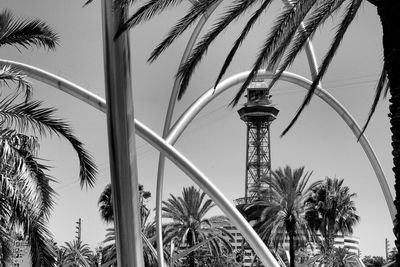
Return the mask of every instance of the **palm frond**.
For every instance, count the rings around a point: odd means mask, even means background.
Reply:
[[[30,156],[25,154],[23,150],[19,150],[15,145],[15,133],[12,131],[6,131],[2,130],[1,133],[0,155],[1,161],[1,166],[0,171],[2,175],[2,191],[10,201],[10,204],[23,203],[24,209],[29,210],[38,214],[43,212],[43,213],[48,214],[52,206],[52,196],[47,190],[43,190],[42,184],[47,182],[38,180],[44,178],[41,176],[36,176],[36,172],[30,168],[31,162]]]
[[[114,0],[114,4],[113,2],[115,8],[124,8],[129,6],[129,5],[133,6],[138,0]]]
[[[114,220],[113,210],[112,193],[111,188],[111,184],[108,184],[104,189],[99,198],[98,203],[99,208],[100,216],[106,223],[112,223]]]
[[[282,133],[281,136],[285,135],[294,124],[297,120],[304,109],[309,103],[314,93],[316,88],[324,75],[332,60],[334,55],[336,52],[349,26],[355,17],[360,6],[361,6],[362,0],[352,0],[349,4],[345,13],[345,15],[337,31],[333,41],[320,67],[317,75],[314,79],[312,84],[303,102],[297,111],[293,119],[292,120]]]
[[[9,204],[12,209],[12,213],[9,219],[10,226],[12,225],[23,230],[23,234],[27,239],[31,249],[30,254],[32,262],[32,266],[53,266],[55,262],[55,254],[54,247],[51,241],[52,237],[51,233],[48,229],[44,220],[35,210],[30,209],[30,205],[22,196],[18,201],[13,201],[14,198],[7,198]]]
[[[299,26],[307,14],[314,4],[316,0],[298,0],[295,4],[286,8],[282,14],[278,17],[272,30],[258,54],[256,60],[250,73],[230,104],[230,105],[235,106],[258,71],[267,60],[269,59],[268,67],[271,68],[275,65],[283,52],[285,47],[290,43],[290,39],[294,36]]]
[[[50,49],[54,49],[58,42],[59,38],[52,28],[45,22],[38,19],[30,19],[20,18],[16,19],[10,11],[6,9],[0,15],[0,46],[7,45],[19,45],[25,48],[33,45]]]
[[[253,14],[246,24],[240,35],[236,40],[228,55],[225,60],[223,65],[217,78],[215,82],[214,88],[216,87],[222,78],[233,59],[234,56],[241,45],[243,41],[247,36],[249,32],[254,24],[255,23],[270,4],[273,0],[267,0],[262,3],[262,4]]]
[[[176,6],[182,3],[184,0],[150,0],[141,7],[125,22],[120,26],[115,36],[117,38],[124,32],[139,24],[149,20],[156,15],[160,14],[168,8]],[[125,5],[128,3],[119,3],[119,5]]]
[[[50,213],[54,206],[54,198],[56,193],[52,187],[51,188],[50,182],[55,182],[55,179],[44,172],[50,169],[46,166],[37,162],[35,158],[31,156],[27,156],[25,160],[27,167],[33,175],[32,176],[36,178],[38,192],[40,192],[41,198],[41,205],[40,212],[39,216],[43,217],[47,219],[50,215]]]
[[[29,245],[30,243],[32,262],[32,266],[54,266],[56,259],[56,254],[53,246],[51,241],[52,239],[52,235],[45,224],[42,218],[37,218],[30,221],[28,225],[25,226],[27,229],[25,233],[28,237]]]
[[[89,4],[93,2],[95,0],[88,0],[84,3],[83,7],[84,7]]]
[[[271,55],[270,55],[267,69],[273,69],[278,62],[281,57],[286,49],[289,45],[293,37],[298,30],[301,24],[306,17],[309,12],[314,6],[319,1],[313,0],[298,0],[288,8],[286,12],[283,12],[281,16],[277,20],[279,24],[278,28],[274,29],[271,38],[271,44],[274,49]]]
[[[382,95],[385,96],[388,90],[388,83],[387,74],[385,68],[386,67],[383,67],[377,86],[375,90],[375,95],[373,103],[370,110],[366,121],[364,125],[358,138],[358,141],[364,133],[375,111],[380,98]]]
[[[198,1],[193,4],[185,16],[179,20],[176,24],[170,31],[167,36],[152,52],[148,61],[152,62],[167,48],[171,45],[174,40],[178,37],[201,16],[206,13],[211,6],[219,0],[210,0],[208,1]]]
[[[317,28],[321,26],[329,16],[337,10],[342,4],[345,0],[341,0],[337,1],[322,1],[317,8],[314,9],[310,15],[310,17],[305,21],[303,21],[304,25],[304,28],[299,29],[295,37],[294,37],[288,52],[284,59],[282,64],[279,67],[277,72],[272,79],[269,84],[269,90],[278,81],[284,71],[291,65],[303,48],[306,43],[312,36],[315,32]]]
[[[12,97],[7,99],[0,101],[0,126],[14,127],[18,128],[21,132],[31,129],[37,134],[44,136],[48,133],[54,133],[67,139],[77,153],[80,165],[80,183],[82,188],[84,185],[92,187],[95,181],[95,177],[97,170],[92,158],[87,151],[83,148],[83,144],[73,135],[71,127],[63,120],[54,117],[55,109],[53,108],[42,108],[42,102],[38,101],[30,101],[25,103],[13,104],[14,98]]]
[[[25,96],[26,101],[30,100],[32,93],[32,84],[27,80],[27,76],[23,73],[17,69],[11,66],[8,66],[4,65],[0,70],[0,85],[5,85],[9,87],[9,86],[8,82],[12,82],[12,83],[17,85],[17,92],[18,94],[20,90],[24,90]]]
[[[218,37],[220,33],[241,15],[249,8],[260,0],[235,0],[233,4],[228,7],[220,18],[203,37],[197,44],[193,51],[190,55],[188,59],[181,67],[176,75],[175,79],[179,81],[180,87],[178,95],[178,100],[180,100],[185,92],[187,88],[192,75],[193,75],[195,69],[207,51],[212,42]]]
[[[19,194],[15,187],[13,183],[10,178],[1,174],[0,175],[1,182],[0,187],[0,194],[2,202],[1,209],[2,214],[2,218],[10,228],[16,225],[21,225],[21,219],[28,217],[31,213],[36,211],[36,209],[31,209],[32,205],[27,202],[25,197],[23,194]]]
[[[46,219],[49,215],[54,203],[53,199],[55,192],[50,185],[49,182],[54,182],[54,179],[46,174],[48,167],[39,163],[34,156],[38,146],[38,142],[36,137],[19,134],[12,130],[5,129],[0,131],[0,156],[1,166],[0,170],[2,174],[10,177],[13,182],[15,194],[22,194],[26,202],[29,203],[31,208],[37,207],[39,209],[38,213],[38,217],[45,216]]]

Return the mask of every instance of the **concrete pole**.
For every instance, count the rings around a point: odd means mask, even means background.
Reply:
[[[114,9],[112,0],[102,0],[103,42],[107,111],[107,122],[112,191],[113,193],[114,215],[116,234],[117,258],[118,266],[127,267],[144,267],[139,204],[138,179],[136,160],[135,129],[134,122],[133,96],[131,84],[130,57],[130,50],[128,37],[126,32],[117,40],[113,39],[118,27],[127,16],[127,9],[123,8]]]

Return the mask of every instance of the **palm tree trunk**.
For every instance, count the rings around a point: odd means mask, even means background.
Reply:
[[[295,256],[294,239],[294,233],[291,233],[289,236],[289,249],[290,263],[290,267],[295,267]]]
[[[393,230],[396,238],[395,243],[399,252],[400,250],[400,213],[399,215],[400,207],[400,43],[399,39],[400,33],[400,22],[399,18],[400,10],[400,0],[380,0],[376,2],[378,14],[381,20],[383,32],[383,44],[385,69],[386,69],[390,85],[390,92],[391,96],[389,109],[391,114],[389,114],[392,134],[392,147],[393,161],[394,165],[393,170],[395,178],[395,198],[394,202],[397,212],[395,219],[396,222]],[[400,263],[400,257],[397,253],[397,262]]]

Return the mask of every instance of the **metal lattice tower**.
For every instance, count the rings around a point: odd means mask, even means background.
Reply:
[[[263,81],[253,81],[247,89],[247,101],[244,106],[238,110],[241,119],[246,123],[247,127],[246,164],[245,191],[245,198],[235,200],[236,205],[248,204],[260,197],[260,191],[259,189],[268,187],[270,182],[271,162],[270,137],[270,124],[276,117],[279,111],[278,109],[273,106],[271,102],[267,84]]]

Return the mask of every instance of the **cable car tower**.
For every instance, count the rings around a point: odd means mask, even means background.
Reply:
[[[245,188],[245,194],[244,198],[236,199],[235,204],[239,207],[251,203],[260,197],[260,189],[269,187],[271,179],[271,160],[270,137],[270,125],[280,111],[272,105],[268,89],[268,84],[263,80],[256,80],[251,83],[247,89],[247,101],[242,108],[237,111],[240,117],[247,125],[246,165]]]

